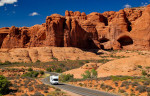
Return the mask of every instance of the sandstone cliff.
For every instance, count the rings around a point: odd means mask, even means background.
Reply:
[[[150,5],[146,6],[148,7],[134,8],[127,8],[123,10],[121,10],[117,12],[112,11],[101,13],[94,12],[90,14],[87,15],[84,13],[68,11],[65,12],[65,16],[62,16],[58,14],[54,14],[46,18],[46,23],[45,23],[41,25],[37,25],[30,27],[22,27],[18,28],[14,26],[10,28],[1,28],[0,31],[0,47],[3,48],[17,48],[38,47],[52,46],[59,47],[75,47],[89,49],[93,49],[97,48],[104,49],[116,49],[137,50],[150,50]]]

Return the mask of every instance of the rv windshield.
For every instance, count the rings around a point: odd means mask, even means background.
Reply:
[[[58,79],[53,79],[54,81],[58,81]]]

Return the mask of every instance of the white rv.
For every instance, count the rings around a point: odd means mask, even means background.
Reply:
[[[58,84],[59,82],[58,83],[59,76],[55,76],[53,75],[51,76],[50,77],[50,83],[53,84]]]

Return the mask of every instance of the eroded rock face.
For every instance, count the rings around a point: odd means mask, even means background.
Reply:
[[[30,27],[24,27],[18,28],[14,26],[10,28],[1,28],[0,31],[0,47],[3,48],[16,48],[37,47],[51,46],[60,47],[75,47],[89,49],[101,48],[102,49],[116,49],[137,50],[150,50],[150,13],[150,5],[146,6],[148,7],[134,8],[126,8],[117,12],[112,11],[101,13],[94,12],[90,14],[86,15],[83,11],[83,14],[78,11],[75,12],[71,11],[67,11],[65,12],[65,16],[62,16],[58,14],[54,14],[46,18],[46,22],[41,25],[37,25]]]
[[[78,48],[66,47],[31,47],[29,48],[22,48],[6,49],[0,49],[0,61],[3,62],[7,61],[14,62],[36,62],[38,60],[42,61],[40,62],[44,62],[55,61],[57,59],[58,61],[71,60],[99,60],[99,56],[95,54],[96,53],[82,51],[82,50]]]
[[[64,30],[65,22],[65,18],[62,16],[58,14],[54,14],[52,15],[47,17],[46,20],[46,31],[47,29],[46,34],[46,43],[44,43],[48,46],[51,46],[62,47],[65,45],[63,43],[64,39],[63,41],[64,35]]]
[[[22,42],[23,38],[22,37],[24,36],[21,36],[21,32],[20,32],[19,28],[18,28],[14,26],[13,25],[10,29],[10,31],[8,35],[7,35],[5,39],[4,37],[4,40],[2,44],[2,48],[12,48],[23,47],[23,43]]]
[[[2,28],[0,28],[0,46],[2,46],[2,44],[7,35],[8,35],[10,28],[6,27]]]

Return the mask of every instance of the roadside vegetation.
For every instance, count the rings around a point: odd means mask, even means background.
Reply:
[[[2,68],[4,69],[0,69],[0,96],[4,95],[5,96],[5,95],[10,96],[67,96],[67,94],[63,92],[59,89],[52,87],[48,85],[46,85],[39,81],[40,77],[44,75],[45,74],[44,71],[41,70],[37,71],[31,68],[26,69],[20,68],[22,69],[12,68]],[[5,75],[2,75],[3,74]]]
[[[62,73],[62,72],[77,68],[78,68],[82,66],[87,63],[91,62],[96,63],[102,63],[104,64],[112,60],[106,59],[101,59],[99,60],[73,60],[59,61],[43,62],[39,61],[41,60],[37,60],[37,62],[33,63],[19,63],[17,62],[13,63],[9,62],[8,64],[8,62],[4,63],[0,63],[0,67],[2,68],[9,67],[22,67],[37,68],[41,68],[49,72],[55,72]]]
[[[59,76],[59,80],[63,82],[69,82],[76,81],[80,80],[78,81],[82,80],[91,79],[96,79],[98,74],[97,75],[97,71],[94,69],[90,70],[92,71],[87,70],[87,72],[86,70],[84,74],[82,74],[83,79],[82,77],[82,79],[78,79],[74,78],[74,75],[70,74],[62,74]]]
[[[67,96],[66,93],[61,91],[60,89],[56,88],[55,91],[53,91],[47,94],[47,96]]]
[[[144,76],[139,77],[133,76],[110,76],[106,77],[96,78],[78,79],[74,79],[68,84],[72,84],[77,86],[89,88],[94,89],[101,90],[105,91],[119,94],[125,96],[150,96],[150,77]],[[87,72],[88,74],[90,73],[88,72]]]
[[[71,74],[62,74],[59,76],[59,80],[63,82],[69,82],[74,80],[74,76]]]
[[[9,88],[11,85],[10,81],[7,80],[6,77],[5,77],[2,75],[0,75],[0,95],[8,94],[7,93],[11,90]]]
[[[96,70],[94,69],[93,69],[90,71],[88,70],[84,72],[86,73],[82,74],[83,79],[93,78],[97,78],[97,74],[98,75]]]
[[[117,56],[112,54],[109,56],[99,56],[102,58],[117,58],[115,59],[127,58],[129,56]]]
[[[55,96],[63,96],[67,94],[63,92],[59,89],[60,90],[53,88],[49,87],[41,83],[40,83],[38,79],[44,76],[44,70],[49,72],[53,72],[62,73],[62,72],[77,68],[81,67],[82,66],[87,63],[94,62],[99,63],[103,63],[103,64],[110,61],[109,59],[91,60],[73,60],[59,61],[55,58],[52,58],[55,60],[50,62],[45,62],[45,63],[38,60],[34,63],[17,63],[19,62],[12,63],[8,61],[4,62],[5,63],[0,63],[0,68],[1,66],[0,73],[1,74],[8,73],[6,76],[6,78],[10,81],[12,85],[8,87],[13,91],[10,91],[6,94],[9,95],[18,95],[19,93],[19,96],[31,96],[29,95],[36,96],[43,96],[48,95],[53,96],[55,93]],[[62,74],[64,75],[60,76],[61,81],[66,82],[74,81],[74,76],[70,74]],[[34,68],[38,68],[43,70],[37,70]],[[94,76],[94,73],[91,73],[91,76]],[[51,90],[54,89],[56,90]],[[23,91],[26,90],[28,91]],[[17,69],[18,68],[20,69]]]

